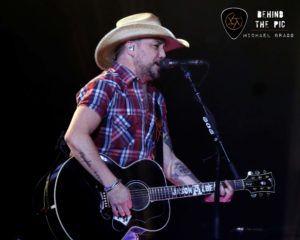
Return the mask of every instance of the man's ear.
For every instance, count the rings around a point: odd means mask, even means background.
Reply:
[[[129,51],[134,51],[134,45],[129,45],[128,48]]]
[[[132,41],[128,41],[125,45],[127,53],[131,56],[135,55],[134,54],[135,49],[135,45]]]

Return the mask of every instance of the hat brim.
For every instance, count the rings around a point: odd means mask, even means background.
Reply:
[[[115,50],[120,44],[130,40],[150,37],[163,39],[165,42],[165,46],[164,48],[165,52],[180,48],[189,47],[189,43],[185,40],[176,38],[172,32],[166,28],[161,26],[149,24],[130,24],[112,30],[103,37],[97,46],[95,52],[95,60],[97,65],[102,69],[109,67],[112,63],[115,57]]]

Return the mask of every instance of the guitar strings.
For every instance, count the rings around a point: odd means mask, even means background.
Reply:
[[[151,199],[155,199],[168,198],[175,195],[178,196],[190,196],[194,193],[192,192],[188,192],[182,191],[180,192],[176,190],[178,189],[182,189],[192,187],[195,185],[189,185],[185,186],[170,186],[158,187],[154,187],[147,189],[129,189],[133,199],[148,197]],[[256,183],[262,181],[262,179],[254,179],[250,180],[244,180],[245,183]],[[242,180],[229,180],[230,183],[235,185],[237,183],[241,183],[244,181]],[[203,193],[200,194],[202,195],[206,195],[211,193],[214,191],[207,191]],[[259,187],[264,187],[266,189],[271,186],[261,186]],[[214,182],[209,182],[205,184],[213,184],[214,186]]]

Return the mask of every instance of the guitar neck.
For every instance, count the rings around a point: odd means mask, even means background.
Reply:
[[[202,183],[190,185],[175,186],[171,186],[157,187],[149,188],[150,197],[151,201],[169,200],[173,199],[191,197],[195,197],[210,194],[214,192],[215,190],[215,182],[205,182],[207,183]],[[244,180],[230,180],[229,182],[232,186],[234,190],[235,191],[244,190],[245,188],[244,184]],[[223,183],[223,181],[220,182]]]

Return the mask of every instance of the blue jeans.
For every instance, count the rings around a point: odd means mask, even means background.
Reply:
[[[128,231],[122,239],[123,240],[137,240],[139,239],[139,235],[140,235],[144,233],[144,231],[140,229],[133,229],[129,231]]]

